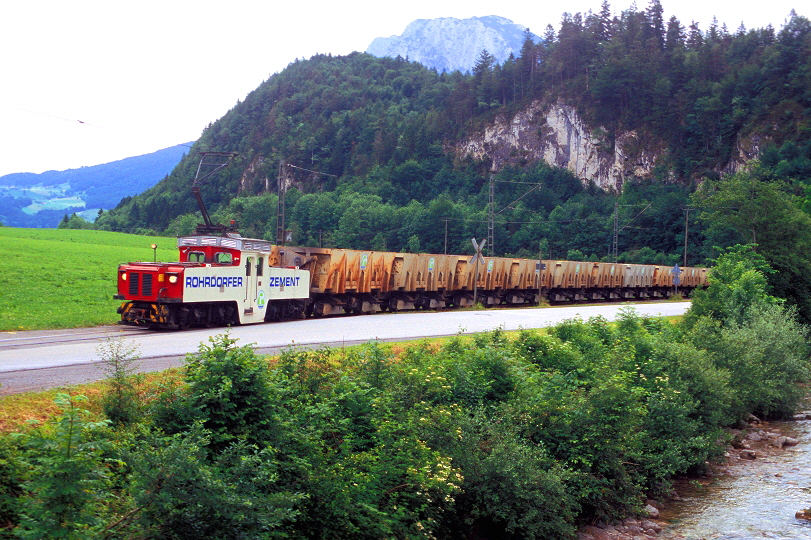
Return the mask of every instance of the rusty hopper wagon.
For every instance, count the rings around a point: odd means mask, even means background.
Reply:
[[[668,266],[550,260],[543,261],[501,257],[485,258],[476,271],[470,256],[381,252],[359,250],[294,247],[274,247],[271,259],[280,265],[309,269],[311,295],[307,312],[317,316],[345,313],[370,313],[385,311],[463,307],[473,305],[474,287],[479,301],[485,306],[510,305],[515,306],[537,304],[542,300],[562,302],[667,298],[676,292],[673,268]],[[698,287],[706,286],[707,268],[681,268],[679,293],[687,297]]]

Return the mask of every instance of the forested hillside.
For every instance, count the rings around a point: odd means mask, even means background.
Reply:
[[[447,227],[448,251],[471,252],[470,238],[487,235],[489,180],[494,177],[495,254],[554,257],[610,258],[616,229],[620,258],[626,261],[679,263],[698,264],[713,255],[712,246],[752,240],[749,229],[714,229],[710,240],[701,208],[690,195],[704,178],[716,181],[750,148],[758,151],[747,159],[763,158],[762,177],[777,184],[782,197],[803,196],[811,175],[811,144],[808,137],[811,108],[811,23],[795,14],[782,28],[730,29],[719,23],[705,29],[664,18],[661,4],[655,0],[644,11],[632,7],[613,18],[607,1],[595,13],[564,15],[558,31],[549,26],[538,44],[528,34],[520,55],[499,65],[484,51],[472,75],[438,73],[401,58],[376,58],[360,53],[336,57],[323,55],[296,61],[266,81],[218,121],[209,126],[189,154],[166,180],[139,196],[127,199],[97,221],[100,229],[187,233],[200,218],[190,191],[200,151],[240,152],[240,160],[202,186],[203,197],[218,220],[236,219],[243,234],[275,239],[276,193],[281,161],[310,170],[285,169],[287,225],[297,244],[412,251],[443,252]],[[531,161],[493,171],[488,160],[459,159],[454,145],[500,116],[511,117],[532,103],[562,102],[572,106],[610,148],[617,132],[634,130],[645,144],[657,149],[654,174],[626,180],[620,193],[605,192],[564,170]]]

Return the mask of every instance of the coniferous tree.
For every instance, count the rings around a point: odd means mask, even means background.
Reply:
[[[647,12],[647,13],[657,44],[660,49],[664,48],[666,30],[663,15],[663,9],[660,0],[651,0]]]
[[[521,98],[523,100],[531,89],[536,72],[537,64],[537,58],[535,48],[535,43],[528,27],[525,31],[519,58],[516,61],[516,70],[520,80]]]

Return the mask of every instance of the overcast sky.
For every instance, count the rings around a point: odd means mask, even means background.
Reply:
[[[562,13],[599,11],[601,0],[557,2],[516,2],[421,0],[390,2],[362,0],[332,1],[148,0],[132,2],[77,0],[22,0],[4,3],[0,25],[0,176],[14,172],[39,172],[89,166],[147,153],[197,139],[204,127],[219,118],[271,75],[284,69],[290,62],[319,53],[338,55],[365,50],[374,38],[401,34],[410,21],[420,19],[500,15],[541,34],[548,23],[558,29]],[[809,17],[794,0],[777,0],[754,2],[698,0],[662,0],[666,20],[674,14],[686,28],[693,19],[706,31],[714,15],[733,32],[743,22],[748,29],[772,25],[779,31],[792,8]],[[630,7],[631,3],[610,3],[617,13]],[[646,8],[647,0],[639,0],[638,9]]]

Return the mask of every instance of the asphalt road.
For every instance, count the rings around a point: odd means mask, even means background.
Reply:
[[[500,327],[506,330],[547,327],[575,317],[585,318],[601,315],[612,321],[624,304],[601,304],[577,306],[466,311],[391,313],[305,320],[235,327],[230,330],[230,336],[239,340],[240,345],[252,344],[260,354],[273,353],[288,347],[344,346],[367,342],[371,340],[393,341],[487,331]],[[0,395],[64,386],[102,379],[104,375],[99,366],[99,345],[107,339],[123,339],[126,343],[135,345],[140,355],[137,365],[140,372],[158,371],[182,364],[186,354],[195,352],[200,343],[206,343],[209,336],[225,332],[224,328],[163,332],[127,327],[111,326],[98,328],[49,331],[0,333]],[[634,304],[634,309],[641,315],[681,315],[690,307],[689,301]]]

